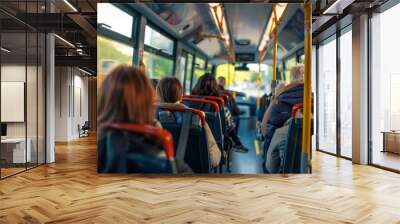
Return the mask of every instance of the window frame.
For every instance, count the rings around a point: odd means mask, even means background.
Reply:
[[[317,39],[319,40],[312,44],[316,46],[316,79],[316,98],[315,102],[318,106],[320,100],[318,96],[320,90],[319,86],[320,78],[319,69],[320,65],[320,60],[319,49],[321,45],[326,44],[332,41],[336,41],[336,76],[336,152],[332,153],[320,148],[319,139],[319,135],[320,131],[318,126],[320,112],[319,107],[316,107],[316,118],[314,122],[316,122],[316,151],[321,152],[328,154],[351,161],[353,159],[342,155],[341,150],[341,121],[340,114],[341,110],[340,106],[341,102],[340,82],[341,70],[340,62],[341,58],[340,53],[340,42],[341,36],[348,32],[352,32],[352,22],[340,28],[336,26],[336,32],[330,34],[322,39]]]
[[[373,45],[372,22],[375,13],[377,14],[381,14],[395,6],[399,4],[398,1],[392,0],[388,0],[383,4],[368,12],[368,26],[367,33],[368,43],[367,56],[368,54],[367,60],[368,70],[367,68],[368,84],[367,88],[368,94],[368,126],[368,152],[367,150],[368,158],[368,165],[381,169],[397,173],[400,173],[400,170],[388,167],[388,166],[377,164],[379,163],[374,163],[373,156],[374,152],[373,139],[373,109],[372,111],[373,105],[373,74]]]
[[[169,35],[165,32],[163,31],[154,24],[148,21],[145,27],[147,26],[159,33],[165,37],[172,41],[173,45],[173,49],[172,54],[169,54],[163,51],[149,45],[147,45],[144,43],[144,39],[143,42],[144,50],[154,54],[156,54],[162,57],[164,57],[173,60],[174,62],[177,56],[176,51],[177,44],[177,40]],[[174,63],[174,68],[175,66],[175,61]]]
[[[192,90],[194,86],[193,83],[195,75],[196,65],[196,60],[199,59],[203,60],[204,62],[204,68],[202,70],[206,71],[207,59],[208,58],[205,58],[198,54],[194,55],[192,66],[192,70],[191,81],[190,90]]]
[[[136,12],[132,10],[127,7],[125,7],[121,4],[117,3],[109,3],[121,10],[125,12],[131,16],[133,20],[132,25],[132,29],[131,38],[125,36],[119,33],[101,26],[97,25],[98,34],[121,43],[131,46],[135,49],[136,47],[138,36],[138,29],[137,31],[138,26],[139,16]]]

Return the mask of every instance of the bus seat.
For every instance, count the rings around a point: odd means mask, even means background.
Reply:
[[[99,173],[152,173],[156,174],[161,173],[176,173],[176,164],[174,158],[174,149],[172,136],[169,132],[163,129],[157,128],[147,125],[140,125],[121,123],[107,123],[99,125],[104,129],[104,136],[98,138],[98,164],[97,169]],[[160,156],[160,152],[164,152],[166,157]]]
[[[291,116],[292,120],[289,126],[288,136],[288,140],[285,149],[283,158],[283,162],[282,173],[311,173],[311,165],[309,160],[308,162],[308,155],[302,152],[302,121],[303,121],[301,112],[303,108],[303,104],[297,104],[292,107],[292,111]]]
[[[176,105],[178,106],[158,106],[156,114],[157,119],[161,122],[162,126],[166,129],[171,133],[175,143],[179,142],[181,134],[183,117],[185,112],[190,111],[192,112],[192,120],[188,135],[188,140],[187,140],[184,158],[184,162],[196,173],[210,173],[212,170],[210,162],[209,153],[206,134],[204,128],[206,121],[204,113],[200,111],[192,109],[186,108],[182,106]],[[175,144],[174,152],[177,153],[178,145],[179,144]]]
[[[220,164],[219,171],[222,172],[222,166],[226,163],[227,157],[227,153],[224,153],[225,145],[224,136],[222,128],[222,123],[220,115],[220,109],[217,103],[213,101],[197,98],[183,98],[183,103],[189,107],[197,109],[202,109],[205,114],[206,120],[210,128],[216,142],[221,152],[222,157]]]
[[[222,128],[222,131],[225,135],[226,131],[227,127],[226,128],[225,113],[225,101],[220,97],[208,96],[190,95],[188,96],[183,97],[186,98],[197,98],[204,99],[216,102],[218,105],[220,109],[220,116]]]
[[[220,115],[220,111],[219,107],[217,103],[213,101],[195,98],[183,98],[182,102],[188,107],[201,110],[205,112],[205,117],[208,124],[218,145],[221,150],[223,149],[223,138],[222,125]]]
[[[226,105],[224,100],[222,97],[208,96],[192,95],[188,95],[190,96],[186,96],[183,98],[192,98],[203,99],[211,101],[213,101],[218,104],[218,105],[220,109],[219,113],[221,122],[221,126],[223,135],[223,146],[221,149],[225,152],[225,156],[223,158],[221,165],[226,165],[226,170],[229,171],[230,167],[229,168],[232,152],[232,146],[233,148],[232,140],[228,137],[231,130],[232,129],[228,130],[228,126],[227,124],[225,110],[229,110],[225,107]],[[220,167],[220,171],[222,172],[223,167]]]
[[[221,95],[225,102],[229,102],[230,97],[229,96],[228,94],[224,93],[221,94]]]

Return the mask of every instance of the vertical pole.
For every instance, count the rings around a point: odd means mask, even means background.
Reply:
[[[277,34],[278,22],[276,17],[276,13],[275,4],[273,7],[273,14],[274,18],[273,20],[273,24],[275,24],[273,32],[274,34],[274,50],[273,67],[273,79],[274,81],[277,80],[277,51],[278,45]]]
[[[273,76],[273,80],[277,80],[277,50],[278,46],[277,35],[277,27],[275,27],[274,32],[274,65]]]
[[[140,62],[143,60],[144,48],[145,28],[147,23],[147,19],[145,17],[141,16],[140,18],[139,16],[139,21],[136,31],[137,29],[137,34],[136,41],[135,46],[136,44],[136,50],[134,50],[133,65],[138,67],[140,66]]]
[[[312,33],[311,29],[312,17],[312,5],[311,0],[305,0],[304,5],[304,27],[305,37],[304,41],[305,57],[305,63],[304,86],[304,111],[302,129],[302,154],[307,156],[307,162],[310,162],[311,150],[310,152],[311,146],[311,128],[312,94],[312,90],[311,79],[312,65],[311,67],[312,59]]]
[[[277,80],[277,50],[278,46],[277,35],[277,30],[275,27],[274,32],[274,53],[273,68],[274,68],[273,71],[273,79],[274,81]]]
[[[341,100],[341,61],[340,63],[341,58],[340,45],[341,45],[340,38],[341,34],[340,27],[337,27],[336,36],[336,152],[337,156],[341,157],[342,156],[341,149]]]

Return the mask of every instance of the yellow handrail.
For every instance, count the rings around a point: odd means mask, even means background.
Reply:
[[[304,30],[305,28],[304,46],[305,60],[304,65],[305,69],[304,80],[304,106],[302,130],[302,152],[307,155],[308,159],[307,161],[310,162],[311,150],[311,123],[312,101],[312,89],[311,91],[312,86],[311,79],[312,67],[311,62],[312,64],[312,32],[311,28],[312,18],[312,5],[311,0],[304,0]]]
[[[278,48],[277,33],[278,23],[277,19],[275,3],[273,6],[273,14],[274,18],[273,23],[274,31],[273,29],[274,37],[274,50],[273,67],[273,80],[276,80],[277,76],[277,46]]]

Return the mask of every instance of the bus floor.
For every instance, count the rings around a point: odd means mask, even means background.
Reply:
[[[263,174],[262,163],[262,144],[256,140],[255,135],[256,137],[256,131],[255,124],[256,122],[254,118],[250,118],[248,119],[241,119],[239,127],[239,132],[238,134],[244,146],[245,146],[250,150],[246,153],[236,152],[234,150],[232,156],[231,171],[232,174]]]

